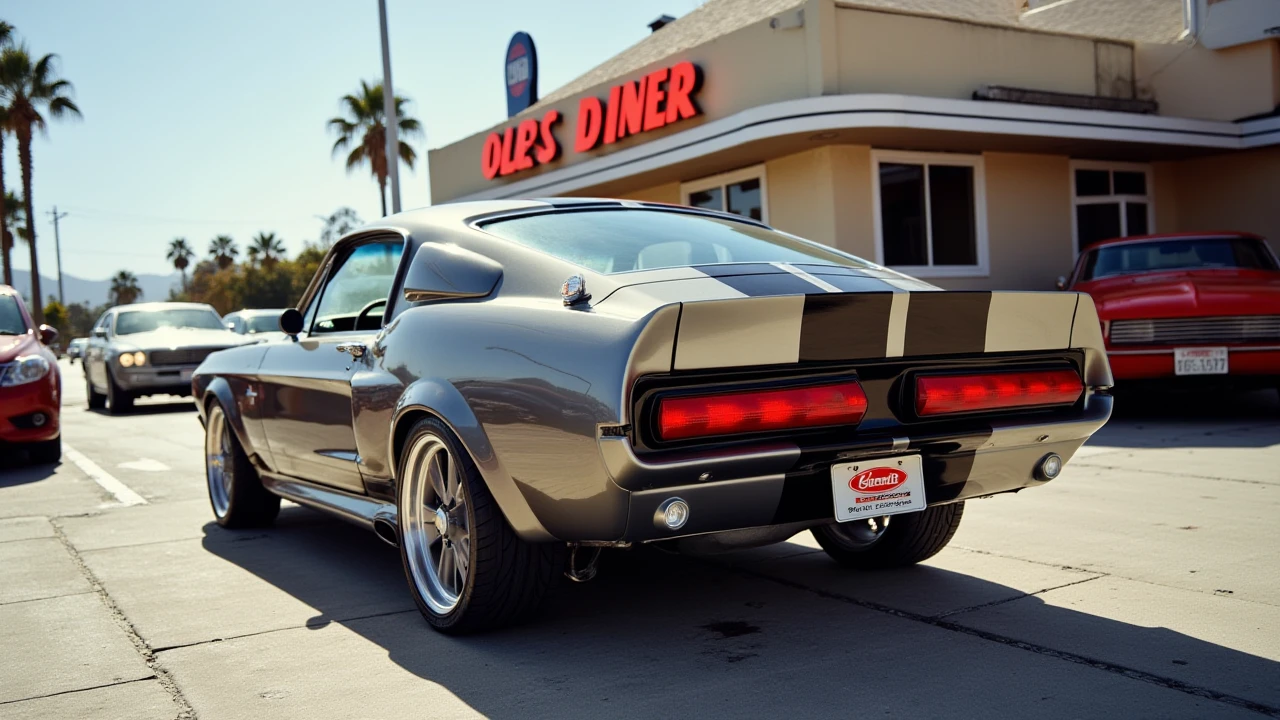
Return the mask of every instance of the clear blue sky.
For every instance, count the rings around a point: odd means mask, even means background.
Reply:
[[[215,234],[229,233],[242,245],[260,229],[277,232],[292,253],[317,236],[322,223],[315,218],[348,204],[367,221],[379,217],[378,188],[365,169],[348,174],[340,160],[331,159],[326,120],[338,113],[338,97],[355,90],[360,79],[381,80],[376,0],[219,0],[213,3],[160,0],[3,0],[0,13],[36,53],[58,53],[63,77],[73,82],[84,120],[51,123],[47,137],[34,141],[34,197],[42,275],[55,276],[52,205],[71,214],[61,222],[64,273],[99,280],[125,268],[137,273],[171,273],[163,253],[172,237],[186,237],[201,254]],[[545,94],[648,35],[647,23],[663,13],[682,16],[701,3],[697,0],[473,0],[469,2],[387,0],[395,89],[412,100],[412,112],[425,124],[426,138],[415,141],[421,159],[413,171],[402,170],[402,199],[406,209],[430,204],[424,149],[447,144],[505,120],[504,49],[515,30],[529,31],[539,50],[540,90]],[[16,146],[10,137],[4,153],[5,188],[21,187]],[[15,267],[28,268],[25,244],[15,251]]]

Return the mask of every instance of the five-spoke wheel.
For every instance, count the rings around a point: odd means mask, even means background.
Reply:
[[[458,465],[441,439],[430,435],[418,437],[406,451],[405,480],[401,495],[400,511],[404,514],[403,539],[408,566],[414,583],[423,599],[435,613],[447,614],[457,606],[469,576],[471,553],[471,540],[465,488],[460,478]]]

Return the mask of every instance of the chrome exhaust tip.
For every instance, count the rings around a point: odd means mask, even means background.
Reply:
[[[398,547],[399,543],[398,529],[398,525],[394,516],[389,516],[379,515],[374,518],[373,523],[373,528],[376,535],[385,542],[394,547]]]

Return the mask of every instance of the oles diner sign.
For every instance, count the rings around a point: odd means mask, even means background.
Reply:
[[[642,78],[611,87],[607,101],[590,95],[579,102],[573,148],[576,153],[587,152],[600,146],[612,144],[625,137],[651,131],[699,115],[701,111],[694,99],[702,84],[702,71],[691,62],[686,61],[652,72]],[[515,126],[488,135],[482,148],[481,167],[483,176],[487,179],[510,175],[559,158],[561,148],[553,131],[562,119],[560,111],[552,109],[539,119],[527,119]]]

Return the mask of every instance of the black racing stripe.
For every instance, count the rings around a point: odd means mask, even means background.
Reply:
[[[736,263],[734,264],[720,264],[694,265],[693,268],[711,277],[721,277],[739,275],[782,274],[786,272],[770,263]]]
[[[984,352],[988,314],[991,298],[991,292],[922,292],[911,294],[907,314],[904,351],[906,357],[959,354],[979,354]]]
[[[854,294],[820,294],[806,296],[801,331],[799,357],[800,362],[874,358],[883,358],[885,354],[893,292],[874,292]]]
[[[799,277],[789,273],[779,271],[778,274],[768,275],[764,274],[750,275],[717,276],[717,280],[750,297],[789,295],[800,295],[817,292],[821,292],[821,288]]]
[[[825,518],[834,518],[834,500],[829,469],[825,467],[818,470],[799,473],[789,473],[785,476],[783,489],[771,524],[779,524]]]
[[[872,277],[845,276],[839,275],[814,275],[825,282],[835,286],[842,292],[873,293],[894,292],[895,288],[884,281],[880,279]]]

